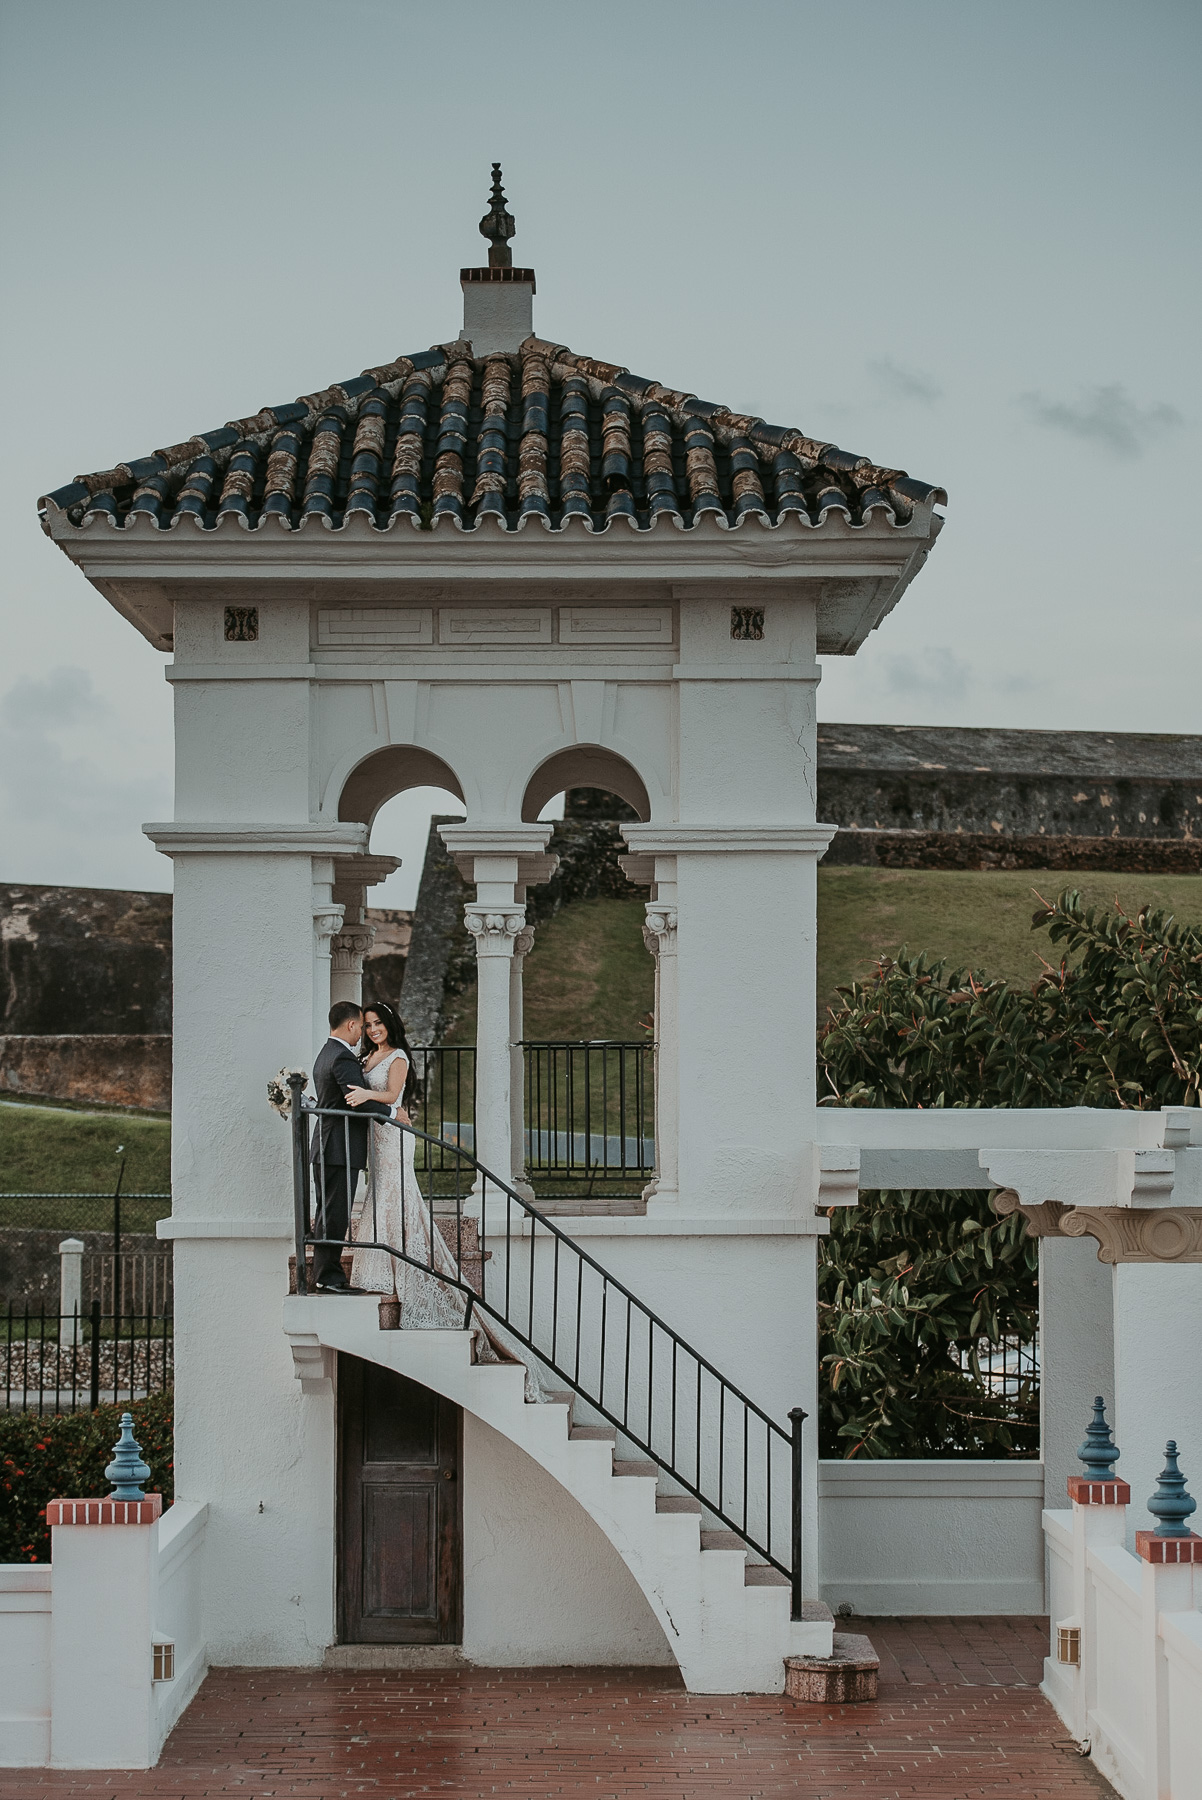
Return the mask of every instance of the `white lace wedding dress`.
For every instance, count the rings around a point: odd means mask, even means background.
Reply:
[[[401,1300],[400,1329],[462,1329],[467,1302],[462,1290],[439,1278],[435,1271],[457,1280],[458,1268],[415,1177],[415,1136],[379,1120],[371,1125],[372,1153],[366,1192],[353,1223],[352,1242],[356,1245],[391,1244],[416,1260],[422,1267],[382,1249],[354,1248],[351,1286]],[[537,1400],[544,1394],[541,1379],[516,1349],[509,1348],[495,1326],[487,1326],[473,1313],[471,1332],[475,1362],[522,1362],[526,1370],[526,1399]],[[387,1088],[389,1068],[404,1053],[396,1049],[365,1073],[364,1085],[380,1093]]]

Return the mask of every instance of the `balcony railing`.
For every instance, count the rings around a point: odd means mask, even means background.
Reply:
[[[540,1199],[585,1198],[596,1192],[637,1196],[654,1172],[654,1045],[648,1041],[530,1041],[523,1042],[524,1088],[523,1114],[525,1167]],[[419,1092],[410,1116],[423,1136],[416,1141],[418,1174],[436,1178],[454,1173],[456,1147],[475,1152],[475,1048],[470,1046],[418,1047],[412,1051]]]

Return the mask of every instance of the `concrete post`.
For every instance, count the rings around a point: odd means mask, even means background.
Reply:
[[[477,958],[477,1048],[475,1082],[475,1154],[480,1164],[507,1180],[513,1167],[510,1038],[511,965],[515,942],[525,923],[524,905],[470,904],[465,909],[465,923],[475,942]]]
[[[1123,1547],[1131,1488],[1122,1480],[1093,1481],[1080,1475],[1067,1480],[1073,1521],[1072,1615],[1079,1621],[1080,1645],[1071,1725],[1074,1737],[1080,1742],[1090,1737],[1088,1719],[1097,1699],[1098,1644],[1087,1562],[1089,1551],[1105,1547]],[[1055,1657],[1057,1620],[1051,1619],[1052,1652]]]
[[[524,1032],[524,1007],[523,978],[525,958],[533,947],[534,927],[527,922],[514,939],[510,971],[510,1008],[509,1025],[510,1047],[510,1092],[512,1184],[516,1192],[531,1200],[535,1197],[529,1182],[525,1156],[524,1055],[522,1044]],[[518,890],[519,899],[525,900],[525,887]]]
[[[59,1244],[60,1267],[60,1293],[59,1310],[61,1318],[73,1318],[78,1321],[82,1308],[82,1262],[85,1246],[82,1240],[72,1237]]]
[[[159,1751],[153,1705],[153,1645],[158,1526],[163,1497],[157,1494],[138,1501],[100,1500],[56,1500],[46,1508],[52,1538],[53,1596],[50,1671],[51,1698],[50,1761],[55,1768],[144,1769],[153,1766]]]
[[[1138,1531],[1135,1546],[1141,1563],[1140,1614],[1140,1664],[1144,1685],[1144,1775],[1143,1800],[1172,1800],[1174,1790],[1170,1784],[1170,1710],[1169,1669],[1159,1622],[1162,1614],[1194,1612],[1202,1595],[1202,1538],[1192,1533],[1184,1537],[1162,1537],[1151,1531]]]

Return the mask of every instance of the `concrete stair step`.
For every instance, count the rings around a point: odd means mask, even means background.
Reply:
[[[687,1495],[658,1494],[656,1498],[656,1509],[658,1513],[699,1515],[704,1511],[700,1502]]]
[[[615,1458],[613,1465],[613,1474],[616,1478],[629,1476],[658,1478],[661,1471],[655,1462],[648,1460],[619,1461]]]
[[[617,1433],[615,1427],[596,1425],[572,1425],[569,1431],[569,1437],[571,1441],[595,1441],[615,1443],[617,1438]]]
[[[746,1551],[747,1547],[735,1532],[728,1530],[702,1530],[700,1535],[702,1551],[732,1551]]]
[[[751,1587],[790,1587],[790,1582],[786,1576],[769,1565],[748,1563],[745,1570],[745,1585]]]

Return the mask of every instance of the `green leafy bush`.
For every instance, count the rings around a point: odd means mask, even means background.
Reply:
[[[1037,911],[1032,922],[1062,953],[1028,989],[904,953],[881,961],[871,981],[849,985],[819,1041],[819,1098],[827,1105],[912,1108],[1070,1106],[1142,1108],[1199,1104],[1202,1085],[1202,933],[1161,912],[1088,909],[1071,889]],[[960,1369],[961,1355],[1009,1337],[1032,1338],[1037,1312],[1037,1244],[1025,1237],[1021,1214],[998,1220],[981,1191],[865,1193],[856,1209],[833,1209],[819,1267],[822,1454],[848,1456],[1035,1454],[1039,1446],[1035,1394],[1005,1401]]]
[[[169,1391],[129,1405],[105,1405],[92,1412],[40,1416],[30,1413],[0,1413],[0,1562],[45,1562],[50,1560],[50,1533],[43,1514],[51,1499],[103,1497],[112,1491],[103,1474],[120,1434],[121,1413],[128,1410],[134,1415],[134,1434],[152,1474],[144,1485],[147,1493],[162,1492],[167,1507],[173,1498],[173,1394]]]

